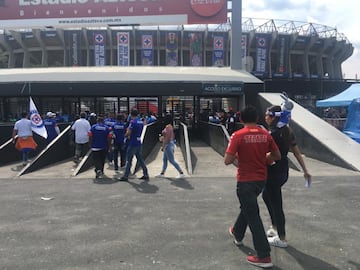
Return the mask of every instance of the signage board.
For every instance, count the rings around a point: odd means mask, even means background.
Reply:
[[[0,0],[0,24],[2,29],[35,28],[54,27],[58,28],[81,27],[135,25],[190,24],[208,24],[225,23],[227,18],[227,0]]]
[[[202,86],[202,93],[205,94],[225,95],[227,94],[234,95],[238,95],[243,93],[243,85],[238,83],[234,84],[230,83],[203,83]]]

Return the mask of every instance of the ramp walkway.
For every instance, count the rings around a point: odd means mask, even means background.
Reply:
[[[360,144],[350,138],[346,135],[317,116],[293,101],[294,105],[290,125],[296,133],[297,141],[303,153],[312,158],[328,163],[343,167],[357,171],[360,171]],[[265,113],[267,107],[274,104],[279,105],[283,101],[279,93],[259,93],[259,102],[261,111]]]

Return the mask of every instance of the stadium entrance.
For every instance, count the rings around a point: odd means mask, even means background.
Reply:
[[[235,111],[239,110],[243,104],[248,103],[254,104],[258,92],[262,91],[264,85],[261,81],[244,71],[232,70],[228,68],[215,68],[150,67],[107,67],[95,68],[79,67],[77,68],[27,69],[5,70],[0,76],[0,86],[2,90],[0,98],[0,114],[2,121],[15,121],[23,111],[28,111],[29,95],[33,98],[39,112],[44,114],[49,111],[57,113],[60,121],[72,122],[80,112],[93,112],[97,114],[127,112],[135,107],[143,114],[154,113],[160,117],[167,112],[171,113],[174,119],[183,119],[189,123],[200,119],[203,111],[214,112],[221,110],[227,111],[231,108]]]

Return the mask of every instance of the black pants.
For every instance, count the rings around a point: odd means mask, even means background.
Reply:
[[[260,216],[258,203],[257,198],[262,191],[265,185],[265,181],[257,181],[253,182],[237,182],[237,194],[240,204],[240,212],[234,225],[234,235],[237,240],[243,240],[247,226],[250,228],[252,234],[254,249],[256,250],[258,258],[262,258],[270,256],[270,248],[265,232],[262,221]]]
[[[262,196],[265,203],[269,212],[269,213],[273,227],[274,225],[277,229],[278,234],[281,238],[286,236],[285,225],[285,215],[283,209],[282,191],[281,190],[282,186],[287,182],[288,178],[288,171],[285,172],[273,174],[271,173],[268,174],[268,179],[264,188]]]
[[[93,150],[92,152],[94,165],[95,167],[95,172],[99,171],[100,170],[103,174],[104,170],[104,165],[107,154],[107,149],[104,149],[96,151]]]

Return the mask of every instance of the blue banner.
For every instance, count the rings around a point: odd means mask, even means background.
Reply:
[[[142,49],[141,62],[143,66],[153,66],[153,36],[148,34],[144,34],[143,36],[142,34]]]
[[[213,66],[224,66],[224,37],[222,36],[214,36],[213,41]]]
[[[256,61],[255,70],[254,74],[257,76],[261,76],[261,77],[265,76],[266,72],[267,72],[268,52],[268,47],[269,49],[268,42],[268,36],[266,35],[259,35],[257,36],[256,37]]]
[[[118,66],[129,66],[130,64],[130,36],[129,32],[118,32],[117,35],[118,58]]]
[[[167,32],[165,37],[166,57],[166,66],[178,66],[178,40],[179,40],[178,36],[178,32]]]
[[[93,33],[94,53],[94,58],[95,66],[105,66],[106,64],[106,32],[102,31],[103,32],[95,32]]]

